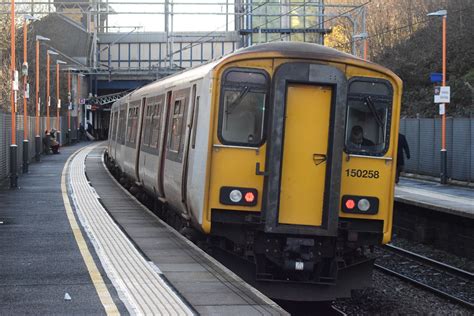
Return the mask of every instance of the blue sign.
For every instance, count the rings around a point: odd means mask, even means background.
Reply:
[[[438,83],[442,82],[442,73],[431,73],[430,76],[430,81],[433,83]]]

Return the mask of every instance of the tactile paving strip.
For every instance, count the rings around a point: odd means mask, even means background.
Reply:
[[[90,185],[85,173],[85,159],[95,146],[89,146],[80,151],[72,160],[69,167],[69,182],[71,194],[79,219],[92,242],[107,274],[114,284],[118,292],[125,296],[125,304],[129,307],[132,314],[175,315],[193,315],[192,311],[166,283],[163,279],[159,270],[152,262],[148,262],[144,258],[114,222],[100,203],[96,192]]]

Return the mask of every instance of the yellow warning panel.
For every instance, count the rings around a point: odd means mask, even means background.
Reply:
[[[326,173],[330,115],[332,88],[324,86],[297,84],[288,85],[286,105],[286,113],[283,150],[283,160],[280,197],[279,224],[291,224],[315,226],[321,226],[322,222],[324,191]]]

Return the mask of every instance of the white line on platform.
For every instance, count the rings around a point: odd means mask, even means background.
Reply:
[[[70,182],[71,189],[79,219],[90,238],[103,265],[105,270],[119,292],[125,294],[127,306],[132,314],[175,315],[192,315],[193,313],[160,276],[159,271],[153,268],[143,257],[115,223],[99,202],[94,190],[89,184],[85,174],[85,160],[87,156],[96,146],[91,146],[82,150],[72,161],[70,167]]]

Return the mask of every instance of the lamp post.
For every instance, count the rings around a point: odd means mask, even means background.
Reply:
[[[15,1],[11,0],[11,62],[10,69],[12,78],[11,87],[11,94],[10,98],[11,104],[11,119],[12,123],[11,130],[10,160],[10,188],[15,188],[18,186],[17,179],[18,178],[17,171],[17,154],[16,133],[16,102],[18,87],[18,74],[15,68],[15,48]]]
[[[81,118],[80,120],[81,108],[80,104],[81,94],[81,78],[85,76],[84,75],[80,73],[78,73],[77,78],[77,111],[76,109],[77,117],[77,140],[79,143],[80,139],[80,124]]]
[[[441,157],[441,169],[440,176],[441,184],[447,184],[447,160],[446,137],[446,106],[444,103],[440,105],[440,110],[442,117],[442,134]],[[447,14],[447,10],[440,10],[435,12],[429,13],[428,16],[435,16],[442,17],[442,86],[446,86],[446,28]]]
[[[71,115],[72,103],[71,84],[71,71],[72,71],[76,70],[72,68],[68,68],[68,113],[67,111],[68,117],[68,122],[67,141],[68,145],[71,141]]]
[[[57,60],[56,63],[56,98],[57,102],[56,113],[56,123],[57,137],[57,141],[60,145],[61,143],[61,136],[60,115],[61,103],[60,94],[60,85],[59,81],[60,77],[60,69],[59,65],[62,64],[67,64],[66,62],[61,60]]]
[[[48,41],[51,39],[38,35],[36,37],[36,81],[35,79],[36,85],[35,93],[36,97],[35,102],[36,102],[35,107],[35,113],[36,111],[35,119],[36,117],[35,124],[35,157],[36,161],[40,162],[41,146],[40,124],[39,120],[40,116],[40,108],[39,89],[39,85],[40,61],[39,57],[40,45],[40,41]]]
[[[24,15],[23,35],[24,39],[23,44],[23,62],[22,66],[23,84],[23,128],[24,132],[23,145],[23,173],[27,173],[28,171],[29,146],[28,133],[28,116],[27,99],[29,99],[28,69],[27,54],[27,22],[30,20],[37,20],[37,18],[30,15]]]
[[[49,134],[50,130],[50,108],[51,104],[50,91],[50,56],[53,55],[58,55],[58,53],[54,51],[48,49],[47,54],[47,79],[46,98],[47,105],[46,122],[46,129]]]

